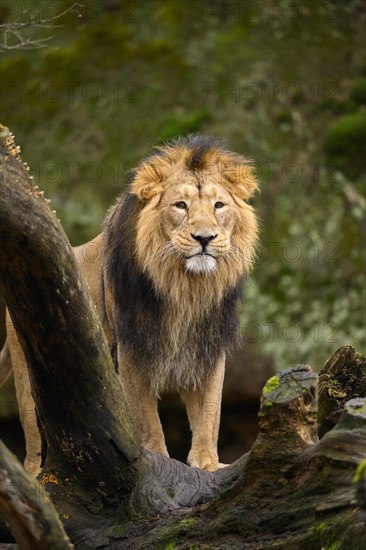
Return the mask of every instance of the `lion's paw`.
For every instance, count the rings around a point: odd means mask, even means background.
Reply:
[[[218,469],[225,468],[229,466],[231,464],[219,463],[218,464],[217,470]]]
[[[208,455],[207,452],[201,454],[196,452],[197,453],[189,453],[187,463],[192,467],[196,467],[208,471],[212,472],[227,466],[227,464],[219,463],[216,453],[212,456]]]

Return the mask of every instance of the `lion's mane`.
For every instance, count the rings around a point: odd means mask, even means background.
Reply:
[[[244,158],[227,150],[215,139],[202,136],[190,136],[186,138],[180,138],[157,150],[143,161],[132,173],[128,190],[118,200],[107,216],[104,231],[102,277],[105,288],[104,295],[110,294],[113,304],[113,319],[110,328],[115,342],[119,343],[126,357],[150,382],[152,391],[158,394],[164,390],[190,390],[199,389],[211,371],[221,352],[229,350],[238,340],[239,329],[238,304],[241,298],[243,278],[252,267],[257,239],[257,223],[253,208],[244,202],[258,188],[252,168]],[[164,181],[183,159],[185,168],[193,171],[221,170],[222,183],[234,198],[240,215],[234,238],[237,252],[224,260],[213,275],[200,277],[187,273],[173,256],[160,264],[157,259],[164,244],[159,216],[159,197],[164,189]]]

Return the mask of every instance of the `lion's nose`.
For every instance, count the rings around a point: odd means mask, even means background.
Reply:
[[[209,236],[201,235],[197,235],[191,234],[192,238],[196,240],[202,245],[202,246],[204,250],[208,243],[217,237],[217,233],[216,235],[207,235]]]

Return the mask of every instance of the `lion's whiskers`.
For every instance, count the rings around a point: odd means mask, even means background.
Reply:
[[[166,257],[170,253],[172,245],[171,241],[166,242],[163,247],[155,256],[155,259],[158,261]]]
[[[163,247],[161,251],[155,256],[156,261],[161,263],[163,261],[167,259],[168,257],[173,256],[179,259],[183,259],[184,255],[181,251],[178,250],[172,241],[168,241]]]

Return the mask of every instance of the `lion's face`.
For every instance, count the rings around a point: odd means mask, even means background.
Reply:
[[[228,289],[234,287],[242,276],[250,270],[253,264],[257,239],[257,221],[253,208],[246,202],[258,187],[252,168],[243,157],[214,146],[202,147],[193,140],[192,145],[179,144],[161,148],[161,153],[146,160],[137,168],[130,191],[138,198],[141,210],[137,221],[136,244],[136,258],[141,269],[148,274],[160,294],[169,295],[176,301],[181,300],[184,293],[191,293],[192,299],[201,301],[201,309],[221,298]]]
[[[160,206],[161,218],[161,225],[165,240],[163,256],[173,255],[185,268],[189,272],[199,275],[213,273],[217,268],[219,262],[229,255],[235,254],[235,245],[232,241],[233,230],[238,217],[237,206],[231,195],[215,178],[203,173],[200,177],[188,172],[179,175],[179,182],[175,174],[161,198]]]

